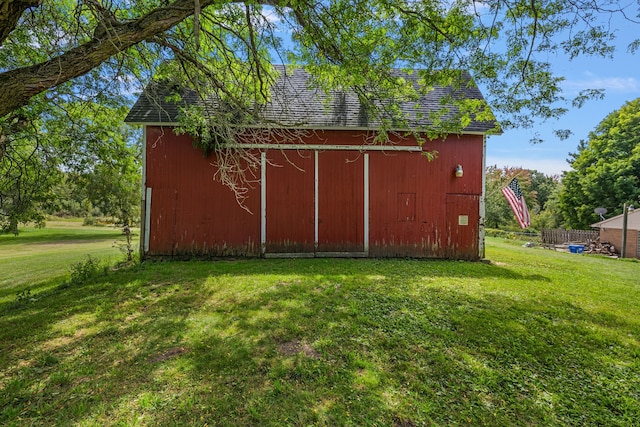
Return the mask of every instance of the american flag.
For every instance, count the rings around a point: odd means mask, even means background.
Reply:
[[[510,205],[516,217],[521,228],[524,229],[530,225],[530,217],[525,200],[523,196],[522,191],[517,178],[513,178],[509,184],[501,190]]]

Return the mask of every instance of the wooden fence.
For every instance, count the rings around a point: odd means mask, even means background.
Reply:
[[[588,243],[595,240],[599,237],[599,230],[575,230],[553,229],[542,229],[541,236],[541,240],[543,244],[561,244],[570,242],[583,243]]]

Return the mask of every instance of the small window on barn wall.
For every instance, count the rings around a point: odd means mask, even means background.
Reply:
[[[415,221],[416,201],[416,193],[398,193],[397,201],[398,199],[397,210],[398,213],[397,218],[398,222],[410,222]]]

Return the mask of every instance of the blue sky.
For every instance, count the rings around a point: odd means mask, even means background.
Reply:
[[[627,46],[634,38],[638,38],[638,25],[624,21],[615,26],[617,36],[616,49],[613,59],[594,57],[585,57],[570,61],[559,55],[549,59],[557,74],[566,77],[562,87],[567,98],[571,98],[584,88],[605,89],[605,99],[588,101],[582,108],[573,108],[570,104],[565,106],[570,110],[557,121],[539,122],[534,129],[507,130],[502,135],[489,137],[487,143],[487,165],[522,167],[526,169],[534,169],[549,175],[559,174],[571,169],[566,160],[570,153],[576,153],[580,140],[587,140],[589,134],[607,115],[623,106],[627,102],[640,97],[640,58],[627,52]],[[567,140],[560,140],[553,133],[553,129],[570,129],[573,133]],[[531,144],[530,140],[537,132],[545,142],[538,144]]]

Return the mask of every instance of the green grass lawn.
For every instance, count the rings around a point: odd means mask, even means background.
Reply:
[[[8,284],[13,296],[0,299],[0,425],[70,425],[325,426],[516,425],[640,425],[640,263],[522,247],[517,243],[488,238],[487,256],[491,263],[403,260],[329,259],[151,262],[104,273],[85,283],[70,285],[57,272],[52,279]],[[42,242],[5,241],[0,239],[0,260],[10,264],[14,245],[36,245]],[[35,253],[20,262],[35,266],[45,262]],[[15,293],[29,287],[33,298],[16,301]]]
[[[38,229],[32,226],[21,227],[18,237],[11,234],[0,234],[0,302],[6,301],[8,295],[15,294],[15,290],[41,282],[58,283],[69,274],[69,268],[72,263],[81,261],[88,256],[104,260],[123,260],[123,255],[119,248],[125,241],[122,230],[114,227],[90,227],[82,226],[82,220],[49,221],[47,227]]]

